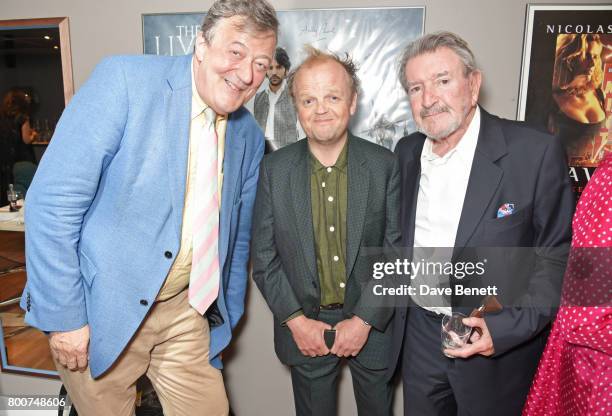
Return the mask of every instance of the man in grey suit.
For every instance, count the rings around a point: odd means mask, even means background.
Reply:
[[[398,214],[399,210],[399,174],[397,161],[392,153],[379,146],[352,135],[348,130],[349,120],[356,110],[358,85],[355,66],[348,57],[344,59],[311,48],[305,60],[290,77],[288,87],[296,104],[299,120],[308,137],[266,156],[261,167],[253,221],[253,277],[274,315],[276,353],[282,362],[291,367],[296,413],[300,415],[336,415],[336,388],[341,361],[347,361],[351,371],[359,415],[391,415],[391,388],[385,375],[391,335],[389,323],[393,314],[392,308],[375,307],[367,294],[372,277],[372,260],[364,254],[366,247],[382,247],[399,242]]]
[[[255,96],[254,103],[254,116],[263,131],[266,138],[267,150],[273,151],[298,140],[297,115],[285,82],[292,64],[285,49],[277,46],[274,58],[267,72],[268,84],[267,88]]]

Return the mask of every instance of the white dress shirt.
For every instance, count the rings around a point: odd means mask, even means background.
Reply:
[[[414,249],[413,262],[424,261],[449,262],[451,258],[469,179],[480,128],[480,111],[477,107],[468,129],[455,147],[443,156],[436,155],[432,149],[433,139],[427,138],[424,144],[421,155],[421,169],[415,222]],[[451,314],[450,298],[435,297],[431,295],[412,297],[417,304],[437,313]],[[448,275],[436,276],[430,274],[418,276],[413,281],[418,293],[420,284],[436,287],[449,287]],[[433,248],[440,248],[432,253],[431,250],[419,250],[420,247]]]

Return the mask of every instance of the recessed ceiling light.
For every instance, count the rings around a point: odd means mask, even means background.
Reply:
[[[57,46],[52,47],[57,50],[58,49],[60,48],[56,45]]]
[[[43,38],[47,40],[50,40],[52,38],[48,35],[45,35]]]

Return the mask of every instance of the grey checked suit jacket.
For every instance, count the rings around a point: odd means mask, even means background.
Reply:
[[[274,315],[275,335],[275,350],[280,360],[287,365],[301,365],[312,359],[302,355],[297,347],[287,326],[282,324],[291,314],[301,309],[308,318],[317,319],[320,306],[320,287],[316,263],[310,191],[310,162],[307,140],[302,140],[265,156],[262,162],[254,212],[252,239],[253,277]],[[348,149],[348,189],[346,259],[347,282],[343,312],[346,318],[357,315],[373,325],[368,341],[357,357],[361,364],[372,369],[385,369],[391,338],[390,321],[393,315],[392,307],[372,307],[371,296],[364,295],[372,281],[372,256],[364,256],[364,248],[395,245],[400,241],[399,222],[399,172],[397,158],[387,149],[349,134]]]

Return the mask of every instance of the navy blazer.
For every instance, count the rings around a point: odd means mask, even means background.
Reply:
[[[481,392],[485,397],[499,397],[512,390],[517,379],[528,389],[530,382],[529,374],[535,370],[546,339],[545,329],[555,315],[571,236],[571,221],[575,204],[568,176],[564,150],[560,142],[551,136],[529,128],[525,124],[498,118],[481,109],[481,125],[455,241],[454,259],[461,256],[466,247],[535,247],[533,262],[528,264],[510,263],[505,273],[493,277],[494,283],[504,289],[513,288],[512,296],[506,296],[510,290],[501,290],[500,300],[505,304],[502,312],[485,316],[485,321],[493,339],[495,353],[493,357],[474,356],[466,360],[455,360],[455,364],[470,377],[505,381],[491,384],[491,393]],[[402,246],[410,249],[414,243],[415,218],[420,175],[420,158],[425,139],[423,134],[415,133],[400,140],[395,150],[400,159],[401,179],[401,212]],[[394,325],[394,339],[390,367],[394,370],[398,361],[404,336],[407,307],[397,309]],[[498,208],[505,203],[515,204],[514,214],[497,219]],[[461,299],[454,299],[454,306],[461,305]]]

